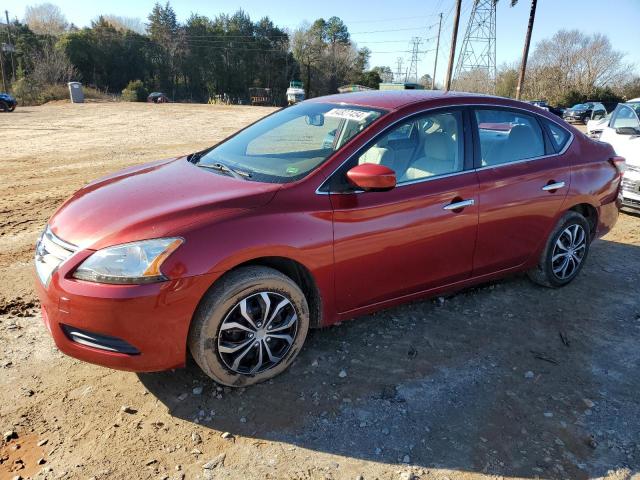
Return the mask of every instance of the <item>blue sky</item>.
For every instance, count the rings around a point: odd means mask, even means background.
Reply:
[[[398,57],[404,57],[406,67],[410,57],[410,41],[415,35],[423,38],[421,49],[427,51],[419,56],[418,74],[432,73],[438,16],[441,11],[444,15],[437,79],[443,81],[451,35],[454,0],[405,0],[401,1],[357,0],[327,0],[319,1],[297,0],[260,1],[254,0],[173,0],[172,4],[182,22],[193,12],[212,17],[221,12],[230,13],[241,7],[255,20],[267,15],[279,26],[293,29],[306,20],[310,22],[320,17],[339,16],[344,20],[358,46],[366,46],[372,50],[371,66],[388,65],[395,71]],[[608,35],[614,48],[626,53],[625,62],[634,64],[634,72],[640,72],[640,0],[539,0],[532,41],[533,48],[540,39],[551,37],[560,28],[570,29],[577,28],[588,33],[603,33]],[[500,0],[497,7],[497,63],[519,61],[527,23],[530,4],[529,0],[522,0],[512,9],[509,0]],[[106,1],[48,0],[61,8],[69,20],[79,26],[84,26],[101,13],[108,13],[145,19],[153,6],[155,0],[112,0]],[[0,0],[0,10],[8,9],[11,17],[23,18],[26,5],[41,3],[40,1]],[[462,11],[458,41],[460,45],[471,10],[473,0],[462,0]]]

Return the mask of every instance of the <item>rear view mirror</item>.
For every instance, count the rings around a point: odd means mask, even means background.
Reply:
[[[352,185],[365,191],[384,191],[392,189],[396,186],[396,175],[394,171],[388,167],[378,164],[365,163],[354,167],[347,172],[347,178]]]
[[[616,133],[620,135],[640,135],[640,129],[633,127],[619,127],[617,128],[616,129]]]
[[[323,126],[324,124],[324,115],[322,114],[317,114],[313,115],[307,115],[305,116],[305,120],[308,125],[315,126]]]

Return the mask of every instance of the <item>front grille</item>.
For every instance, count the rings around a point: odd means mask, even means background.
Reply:
[[[622,187],[623,191],[627,191],[633,193],[640,193],[640,180],[632,180],[628,178],[624,177],[623,178],[622,183]]]
[[[136,355],[140,353],[139,350],[127,342],[119,338],[106,335],[98,334],[67,325],[61,324],[61,327],[67,338],[76,343],[86,346],[103,350],[131,355]]]
[[[52,233],[48,226],[39,239],[36,245],[35,260],[36,269],[38,276],[43,284],[47,286],[52,275],[61,264],[77,251],[77,247],[62,240]]]

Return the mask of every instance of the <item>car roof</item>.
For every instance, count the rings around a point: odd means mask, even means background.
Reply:
[[[395,110],[412,103],[417,103],[447,99],[458,99],[462,98],[470,100],[474,99],[479,100],[485,100],[489,99],[502,101],[507,99],[500,97],[471,93],[451,91],[446,92],[437,90],[392,90],[386,91],[372,90],[368,91],[353,92],[317,97],[306,101],[316,103],[342,103],[359,106],[385,109],[390,110]]]

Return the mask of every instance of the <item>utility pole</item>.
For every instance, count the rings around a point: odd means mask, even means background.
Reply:
[[[8,92],[7,84],[4,67],[4,57],[3,46],[4,45],[0,44],[0,71],[2,78],[3,90],[4,92]]]
[[[9,53],[10,53],[12,72],[12,82],[15,82],[15,69],[14,56],[15,46],[13,43],[11,35],[9,18],[8,11],[9,10],[5,10],[6,23],[7,29],[7,34],[9,42],[10,47]]]
[[[449,91],[450,89],[452,77],[454,59],[455,59],[456,42],[457,38],[460,16],[461,4],[461,0],[456,0],[456,8],[453,27],[451,44],[448,67],[447,72],[445,83],[445,91]]]
[[[527,62],[531,36],[534,23],[537,3],[537,0],[531,0],[531,7],[527,31],[525,41],[522,60],[520,69],[519,76],[516,93],[516,99],[519,100],[520,99],[524,83],[526,67]]]
[[[432,90],[435,89],[436,76],[436,72],[438,59],[439,48],[441,29],[443,15],[441,12],[439,15],[439,24],[437,40],[435,55],[434,66],[432,80]]]

